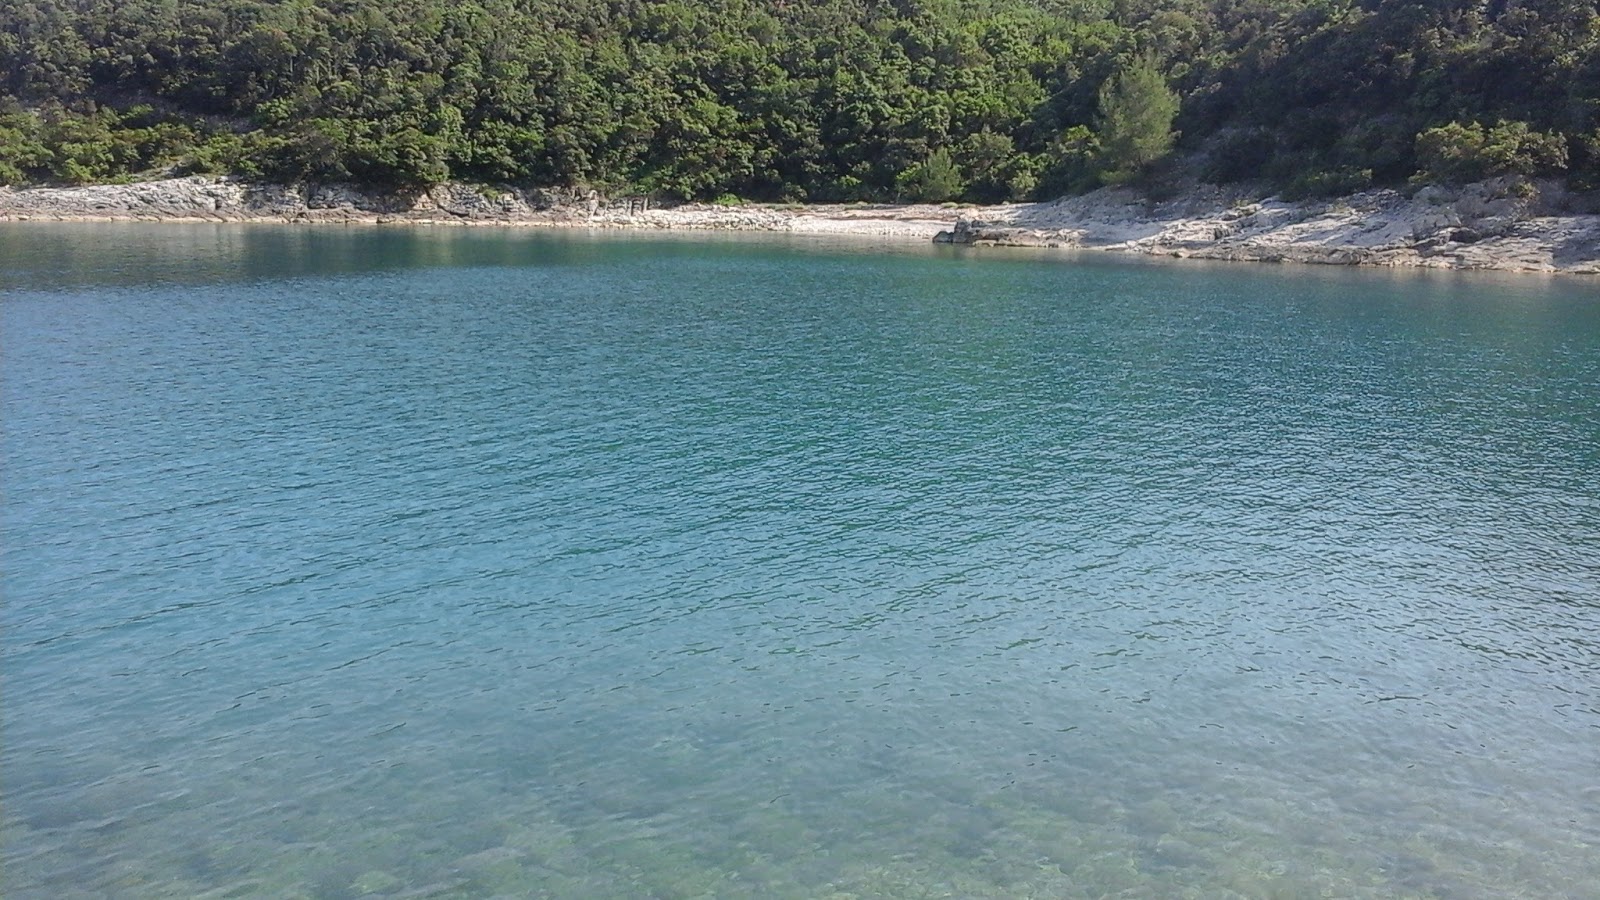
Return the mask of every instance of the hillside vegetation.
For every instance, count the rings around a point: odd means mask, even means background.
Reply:
[[[1333,194],[1371,185],[1520,175],[1564,177],[1581,189],[1600,186],[1600,2],[1584,0],[700,0],[0,0],[0,184],[105,182],[158,172],[230,173],[283,182],[340,180],[412,190],[447,180],[570,186],[698,199],[994,201],[1056,195],[1129,180],[1158,184],[1178,170],[1216,182],[1263,178],[1291,195]]]

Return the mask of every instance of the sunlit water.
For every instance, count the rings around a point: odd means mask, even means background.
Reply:
[[[0,228],[4,456],[3,887],[6,897],[945,897],[1556,897],[1600,893],[1600,289],[1596,281],[1153,263],[774,239],[652,239],[516,232],[30,224]]]

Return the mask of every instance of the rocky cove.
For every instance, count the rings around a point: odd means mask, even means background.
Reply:
[[[1555,185],[1502,178],[1461,187],[1428,187],[1412,192],[1381,188],[1335,199],[1289,201],[1239,187],[1193,186],[1161,199],[1127,188],[1109,188],[1056,201],[991,206],[690,204],[672,207],[653,206],[637,198],[606,198],[592,192],[503,188],[451,183],[413,192],[380,191],[344,185],[273,185],[228,178],[187,177],[119,185],[37,188],[0,187],[0,221],[88,221],[342,223],[728,230],[891,236],[965,244],[1081,249],[1224,260],[1513,271],[1600,275],[1600,218]]]

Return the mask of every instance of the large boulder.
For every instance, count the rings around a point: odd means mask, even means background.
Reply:
[[[1007,235],[1003,230],[996,230],[985,223],[977,220],[963,219],[958,218],[952,231],[939,231],[934,238],[934,243],[964,244],[993,243],[1005,240]]]

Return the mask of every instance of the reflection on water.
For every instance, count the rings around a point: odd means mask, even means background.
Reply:
[[[7,896],[931,896],[1581,896],[1600,883],[1600,654],[1600,397],[1600,309],[1585,282],[1417,276],[1254,267],[1066,265],[1051,255],[977,256],[917,247],[870,254],[800,241],[664,241],[497,231],[197,227],[4,230],[4,448],[4,846]]]

